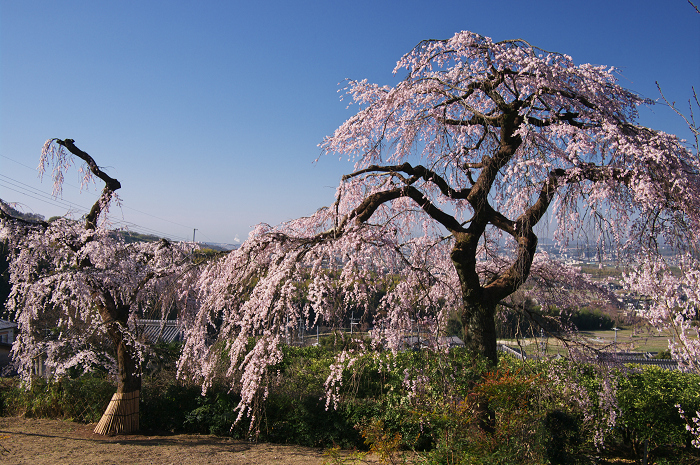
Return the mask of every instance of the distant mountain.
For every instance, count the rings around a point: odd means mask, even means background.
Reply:
[[[13,217],[18,218],[37,223],[45,221],[45,217],[39,214],[22,212],[14,208],[15,204],[6,202],[0,199],[0,208],[7,214]],[[114,230],[114,234],[121,236],[126,243],[139,242],[152,242],[159,241],[161,237],[151,234],[145,234],[127,230]],[[240,244],[205,242],[198,243],[205,247],[218,251],[230,251],[238,248]],[[58,217],[52,217],[49,221]]]
[[[126,243],[142,241],[140,242],[154,242],[160,240],[161,238],[157,236],[149,234],[144,234],[131,231],[122,230],[117,233],[122,236]],[[217,251],[230,251],[238,248],[239,244],[204,242],[197,242],[200,246]]]

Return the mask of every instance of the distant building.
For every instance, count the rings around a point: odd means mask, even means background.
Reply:
[[[0,320],[0,343],[6,343],[13,344],[16,332],[18,327],[17,323],[5,320]]]
[[[177,320],[156,320],[138,319],[136,323],[138,338],[150,343],[163,342],[168,343],[182,341],[182,333],[180,325]]]
[[[18,326],[17,323],[5,320],[0,320],[0,370],[1,370],[8,366],[11,362],[10,352],[14,341]]]

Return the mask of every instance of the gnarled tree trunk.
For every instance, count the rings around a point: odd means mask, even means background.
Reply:
[[[462,321],[465,346],[475,353],[483,355],[494,368],[498,361],[496,342],[495,313],[499,300],[492,290],[482,286],[480,278],[476,268],[477,247],[480,234],[463,233],[456,235],[456,241],[451,254],[452,261],[460,281],[463,304],[460,317]]]
[[[465,302],[462,315],[464,339],[465,346],[472,351],[482,355],[495,367],[498,361],[495,318],[496,306],[491,305],[487,302]]]

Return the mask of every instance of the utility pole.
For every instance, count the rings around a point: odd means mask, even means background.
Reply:
[[[195,228],[193,231],[193,242],[196,242],[195,239],[197,229]]]

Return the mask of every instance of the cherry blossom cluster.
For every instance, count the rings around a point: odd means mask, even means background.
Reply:
[[[686,413],[679,404],[674,405],[678,410],[679,414],[684,421],[686,421],[686,430],[692,434],[694,438],[691,442],[695,448],[700,448],[700,412],[695,412],[695,416],[690,419],[690,420],[686,417]]]
[[[202,270],[197,288],[200,307],[186,331],[185,345],[179,365],[179,375],[197,378],[205,390],[220,378],[228,379],[242,391],[241,414],[249,408],[259,392],[265,389],[268,374],[266,368],[279,362],[281,358],[280,344],[301,324],[307,328],[317,324],[342,326],[351,308],[367,318],[374,329],[371,334],[376,346],[397,350],[403,346],[403,335],[412,325],[421,324],[428,334],[436,335],[446,310],[438,307],[438,301],[448,307],[457,302],[452,286],[455,280],[451,266],[443,269],[439,264],[424,265],[446,250],[440,243],[427,244],[423,236],[400,242],[397,236],[384,234],[376,228],[347,228],[338,239],[322,235],[329,230],[328,210],[321,210],[312,217],[287,223],[276,228],[262,225],[251,233],[251,238],[221,261],[212,263]],[[334,383],[341,381],[341,371],[332,369],[327,385],[330,393],[329,402],[333,404]],[[342,355],[334,367],[346,367],[351,355]],[[371,304],[377,300],[376,308]]]
[[[146,350],[135,323],[138,318],[167,318],[181,308],[186,307],[190,291],[188,283],[196,274],[190,258],[195,245],[165,241],[126,243],[118,232],[110,230],[107,223],[101,222],[100,227],[66,218],[59,218],[50,222],[32,222],[17,218],[3,211],[0,217],[0,238],[9,252],[9,272],[12,289],[6,308],[18,324],[18,334],[12,349],[15,366],[24,380],[31,380],[33,366],[40,361],[55,377],[60,377],[70,369],[89,370],[99,367],[108,367],[116,373],[117,363],[108,328],[121,333],[120,338],[130,345],[136,358],[143,360]],[[60,187],[64,170],[72,164],[71,157],[52,138],[43,148],[41,166],[53,164],[55,185]],[[98,208],[93,208],[96,215],[106,212],[110,200],[115,196],[111,189],[105,189]],[[120,315],[119,322],[106,321],[99,309],[111,308]],[[91,171],[86,171],[85,180],[91,179]]]
[[[615,425],[620,412],[617,401],[617,376],[611,372],[617,368],[597,363],[594,355],[584,349],[577,355],[576,360],[550,364],[547,376],[550,388],[550,395],[557,395],[563,401],[577,406],[584,415],[583,421],[587,428],[592,429],[594,444],[598,450],[604,448],[606,437]]]
[[[624,283],[626,288],[636,293],[645,304],[639,314],[658,330],[670,332],[669,348],[674,359],[678,360],[685,369],[700,374],[700,339],[697,326],[692,325],[697,320],[700,307],[700,262],[689,254],[679,262],[675,270],[662,260],[645,260],[625,274]]]

